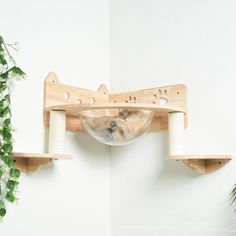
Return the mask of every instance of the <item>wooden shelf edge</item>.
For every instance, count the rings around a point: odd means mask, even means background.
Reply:
[[[36,159],[47,159],[64,160],[70,160],[74,158],[70,155],[58,154],[42,153],[28,153],[18,152],[14,152],[13,155],[15,158],[19,158]]]
[[[44,111],[48,112],[52,110],[61,110],[65,111],[70,115],[76,115],[75,112],[79,113],[80,111],[94,109],[117,109],[121,108],[132,109],[140,109],[164,112],[186,112],[185,109],[170,105],[158,105],[143,103],[112,103],[96,104],[86,103],[84,104],[71,104],[61,105],[46,107]]]
[[[230,160],[232,159],[232,155],[176,155],[174,156],[169,156],[168,155],[167,160]]]
[[[156,132],[166,130],[168,129],[168,113],[175,112],[181,112],[185,113],[185,128],[187,128],[188,122],[187,116],[187,112],[182,108],[175,106],[167,105],[163,106],[152,104],[138,104],[116,103],[110,103],[106,104],[72,104],[53,106],[48,107],[44,109],[44,124],[47,128],[51,125],[49,124],[50,116],[50,111],[56,110],[65,111],[67,116],[66,121],[66,130],[74,132],[83,132],[84,130],[81,118],[80,117],[80,112],[91,109],[121,109],[119,108],[125,109],[148,110],[153,111],[154,115],[151,123],[149,132]]]
[[[13,155],[15,160],[15,164],[17,168],[24,172],[34,172],[36,171],[43,166],[45,166],[49,165],[52,160],[69,160],[73,159],[73,157],[69,155],[56,154],[42,153],[24,153],[15,152]]]

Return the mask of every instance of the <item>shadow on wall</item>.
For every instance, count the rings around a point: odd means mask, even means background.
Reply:
[[[123,155],[125,156],[129,155],[130,157],[135,156],[135,159],[140,159],[140,161],[145,161],[149,162],[155,160],[155,173],[156,173],[155,177],[160,178],[164,177],[167,174],[169,179],[172,176],[176,178],[185,178],[187,177],[194,178],[201,175],[195,173],[189,169],[180,161],[166,160],[168,153],[168,133],[164,131],[165,132],[154,133],[150,133],[146,134],[143,138],[133,143],[126,146],[111,147],[112,151],[112,156],[113,164],[119,164],[119,160]],[[153,167],[153,162],[151,164]]]
[[[184,190],[188,185],[192,185],[196,181],[200,181],[206,177],[206,175],[199,174],[192,171],[188,168],[180,161],[166,160],[169,152],[168,149],[168,132],[161,132],[161,137],[156,140],[160,143],[159,150],[155,150],[156,156],[156,170],[153,170],[149,180],[149,185],[147,182],[147,187],[149,192],[163,191],[170,194],[175,191],[176,194],[186,190]],[[161,163],[162,168],[157,168]],[[155,190],[152,186],[156,186]]]
[[[106,164],[109,156],[109,146],[103,144],[99,142],[86,133],[82,133],[76,132],[78,133],[71,133],[72,137],[71,141],[73,142],[73,145],[77,146],[77,149],[80,153],[80,158],[82,158],[89,162],[90,162],[90,164],[98,166],[98,165],[103,166]]]
[[[115,147],[111,147],[110,153],[111,159],[112,175],[119,184],[122,183],[128,188],[132,188],[136,186],[137,191],[142,191],[139,193],[149,196],[155,195],[160,192],[170,192],[174,190],[179,191],[187,185],[204,177],[204,175],[197,174],[188,169],[182,162],[166,160],[168,153],[168,132],[161,132],[159,133],[148,133],[140,140],[127,146]]]

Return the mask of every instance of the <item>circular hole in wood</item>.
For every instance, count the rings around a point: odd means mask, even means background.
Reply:
[[[114,100],[114,104],[115,103],[118,101]]]
[[[179,94],[179,91],[177,91],[177,94]]]
[[[223,164],[221,163],[223,162],[219,162],[219,165]]]
[[[159,105],[163,106],[167,104],[168,102],[168,100],[166,98],[160,97],[159,101]]]
[[[67,92],[64,94],[65,99],[69,99],[70,98],[70,94],[71,93]]]
[[[91,103],[94,104],[96,100],[95,99],[93,96],[91,99]]]
[[[126,103],[128,103],[128,100],[125,100]]]

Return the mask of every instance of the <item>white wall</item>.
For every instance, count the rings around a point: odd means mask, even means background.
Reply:
[[[15,136],[15,151],[30,152],[44,152],[43,99],[43,85],[44,79],[49,71],[56,71],[62,83],[93,89],[97,89],[100,83],[109,83],[109,0],[61,0],[57,1],[44,0],[38,1],[22,0],[20,1],[1,1],[0,28],[3,35],[8,42],[19,40],[22,49],[16,56],[18,63],[28,73],[28,80],[16,83],[12,92],[12,101],[14,125],[17,129]],[[54,235],[63,236],[67,235],[74,236],[82,235],[87,236],[110,236],[110,189],[108,148],[85,135],[67,132],[67,153],[74,156],[74,161],[58,161],[34,174],[22,174],[18,206],[7,205],[8,213],[0,227],[0,235],[9,236],[16,235],[23,236],[47,236]]]
[[[96,90],[100,83],[111,84],[112,91],[119,91],[179,83],[185,83],[189,90],[189,126],[186,132],[186,151],[193,154],[210,153],[230,153],[235,155],[236,112],[232,102],[236,99],[235,87],[236,69],[236,2],[227,0],[184,1],[165,0],[118,0],[85,0],[35,1],[1,1],[0,28],[7,41],[19,40],[22,48],[17,57],[19,63],[28,74],[29,79],[15,84],[12,92],[13,114],[14,124],[17,129],[15,136],[15,151],[43,152],[45,148],[44,141],[45,132],[42,121],[43,97],[43,80],[49,71],[56,71],[62,82]],[[21,180],[19,205],[15,206],[8,205],[8,213],[0,229],[0,234],[6,236],[17,235],[21,236],[58,235],[108,236],[112,225],[113,236],[164,236],[168,235],[183,236],[233,236],[236,230],[235,217],[228,202],[228,195],[236,179],[235,172],[236,162],[232,161],[226,166],[213,174],[205,175],[194,174],[180,163],[164,161],[167,151],[167,132],[146,135],[143,140],[125,147],[108,148],[85,135],[67,132],[67,153],[75,156],[73,161],[58,161],[34,174],[29,175],[23,174]],[[109,170],[109,154],[111,159],[111,177]],[[110,208],[110,192],[112,204]]]
[[[229,0],[180,1],[168,0],[112,0],[111,9],[111,71],[112,75],[111,88],[117,91],[153,87],[170,84],[183,83],[188,86],[189,126],[186,132],[186,152],[192,154],[219,154],[230,153],[236,156],[235,136],[236,132],[236,110],[234,104],[236,97],[235,89],[236,85],[236,2]],[[236,164],[234,160],[217,172],[206,175],[198,175],[193,173],[178,162],[165,161],[164,158],[167,154],[167,133],[147,134],[143,139],[127,147],[111,148],[112,198],[112,222],[113,236],[163,236],[168,235],[183,236],[217,236],[236,235],[236,220],[228,201],[229,192],[236,181],[236,176],[235,172]]]

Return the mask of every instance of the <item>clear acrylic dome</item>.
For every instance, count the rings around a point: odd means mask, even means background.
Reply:
[[[114,146],[123,145],[130,143],[136,140],[145,134],[148,130],[152,120],[153,112],[148,110],[127,109],[115,108],[109,109],[97,109],[85,110],[80,113],[80,117],[82,121],[84,129],[93,137],[97,140],[105,144]]]

